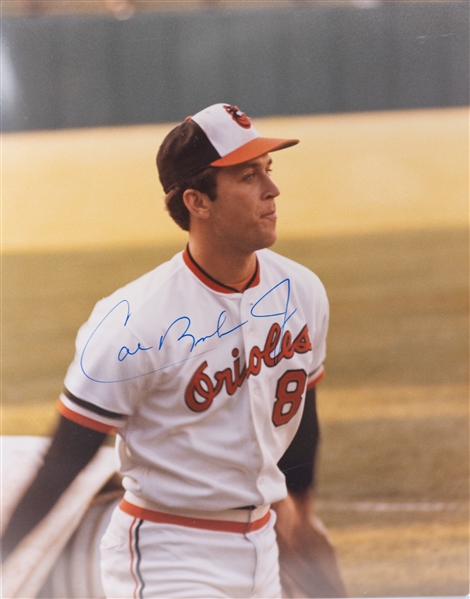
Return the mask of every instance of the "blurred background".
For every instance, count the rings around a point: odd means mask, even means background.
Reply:
[[[300,145],[274,156],[274,179],[282,191],[279,201],[279,239],[274,249],[308,266],[322,278],[331,300],[331,319],[325,380],[318,393],[322,438],[316,481],[317,506],[334,540],[351,597],[462,596],[469,593],[469,409],[468,378],[469,2],[421,0],[275,1],[2,0],[1,56],[2,138],[2,435],[49,435],[55,420],[55,402],[74,351],[74,336],[97,300],[164,261],[184,247],[186,237],[165,213],[155,166],[155,151],[172,124],[216,101],[239,105],[263,135],[300,137]]]
[[[347,2],[287,0],[261,2],[212,0],[163,2],[120,0],[93,1],[4,0],[2,26],[3,131],[50,129],[177,121],[200,106],[210,105],[222,97],[235,98],[252,117],[435,107],[468,105],[468,2],[351,0]]]

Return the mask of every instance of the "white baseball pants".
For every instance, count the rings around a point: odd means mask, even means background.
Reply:
[[[209,530],[170,523],[155,522],[139,517],[146,514],[131,515],[117,506],[101,544],[101,565],[103,586],[107,599],[208,598],[281,598],[279,575],[278,552],[274,529],[275,513],[271,511],[268,522],[259,529],[246,533]]]

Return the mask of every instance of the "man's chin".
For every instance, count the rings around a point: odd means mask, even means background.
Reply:
[[[277,234],[275,231],[271,236],[270,241],[269,239],[264,247],[267,248],[271,247],[276,242],[277,238]]]

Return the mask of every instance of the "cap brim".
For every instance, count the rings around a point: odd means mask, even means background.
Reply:
[[[259,157],[267,153],[290,147],[299,143],[299,140],[293,139],[288,140],[284,139],[266,138],[260,137],[254,139],[232,152],[223,157],[218,159],[211,163],[211,166],[221,167],[237,165]]]

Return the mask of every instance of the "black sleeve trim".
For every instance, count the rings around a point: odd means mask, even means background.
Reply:
[[[82,399],[75,397],[71,392],[64,388],[64,395],[71,401],[81,407],[96,414],[107,418],[114,419],[121,419],[125,417],[121,414],[106,410],[91,403]]]

